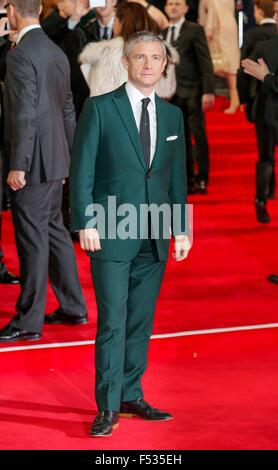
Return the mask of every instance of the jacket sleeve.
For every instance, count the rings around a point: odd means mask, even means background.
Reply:
[[[172,233],[174,237],[178,235],[185,234],[190,235],[189,218],[189,213],[187,201],[187,189],[186,166],[186,153],[183,118],[181,110],[177,110],[178,114],[177,123],[178,121],[178,136],[176,144],[176,150],[173,159],[172,171],[171,176],[169,195],[172,206]]]
[[[9,108],[7,111],[9,122],[10,135],[8,136],[10,152],[10,170],[20,170],[29,172],[31,168],[33,156],[35,139],[37,131],[37,84],[36,71],[30,59],[24,56],[19,49],[14,48],[7,56],[7,70],[6,79]]]
[[[68,72],[67,75],[66,90],[66,94],[64,104],[64,124],[65,132],[70,152],[72,147],[74,134],[76,124],[75,107],[74,109],[73,98],[71,89],[70,76],[70,67],[68,63],[67,61]]]
[[[271,73],[267,75],[262,83],[262,91],[266,93],[267,94],[277,94],[278,92],[278,76],[277,71],[273,70],[270,70]],[[252,54],[251,59],[257,61],[260,57],[261,59],[262,57],[269,67],[271,66],[267,63],[266,55],[267,49],[269,46],[268,41],[264,41],[263,43],[259,43],[255,49],[254,53]]]
[[[202,94],[210,93],[214,93],[215,84],[214,81],[214,75],[213,66],[208,46],[203,27],[199,26],[197,30],[196,29],[194,44],[202,81]]]
[[[277,72],[276,74],[267,74],[263,82],[263,89],[266,93],[270,93],[278,95],[278,76]]]
[[[94,186],[95,168],[100,136],[100,121],[98,111],[93,101],[90,97],[86,101],[79,119],[74,138],[70,171],[70,198],[71,220],[71,230],[74,231],[85,229],[88,222],[91,220],[92,216],[86,215],[86,210],[93,202],[93,197],[92,195]]]

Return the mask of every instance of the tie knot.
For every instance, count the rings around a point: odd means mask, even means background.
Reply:
[[[143,109],[147,109],[148,105],[150,102],[151,101],[150,98],[146,97],[148,98],[145,98],[141,100],[142,102],[142,107]]]

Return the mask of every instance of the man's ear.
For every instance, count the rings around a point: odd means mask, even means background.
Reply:
[[[124,56],[122,56],[121,59],[122,64],[127,71],[129,67],[129,64],[128,59]]]
[[[43,7],[41,4],[39,12],[39,16],[40,16],[42,12]]]

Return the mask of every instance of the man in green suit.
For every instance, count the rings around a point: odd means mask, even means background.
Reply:
[[[128,72],[128,82],[115,91],[86,100],[76,131],[71,168],[71,204],[72,230],[79,231],[81,248],[87,251],[91,259],[91,267],[98,309],[98,325],[96,341],[96,399],[99,412],[93,424],[90,435],[99,437],[111,435],[113,428],[118,426],[119,416],[138,416],[144,419],[159,421],[172,419],[170,414],[152,407],[144,400],[141,379],[147,365],[147,352],[152,329],[155,306],[164,273],[169,247],[170,229],[175,238],[175,251],[173,255],[178,262],[185,259],[190,248],[187,210],[185,147],[182,114],[178,108],[162,100],[153,92],[166,64],[166,50],[163,42],[155,33],[141,32],[135,34],[125,45],[122,61]],[[171,210],[163,221],[156,217],[152,209],[163,206]]]

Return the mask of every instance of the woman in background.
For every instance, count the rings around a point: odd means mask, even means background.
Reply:
[[[199,23],[204,26],[210,50],[213,58],[213,52],[219,48],[225,59],[226,65],[226,69],[222,75],[226,79],[230,96],[230,104],[224,113],[234,113],[237,109],[239,105],[239,100],[236,83],[236,76],[240,63],[240,53],[238,43],[238,34],[237,25],[235,17],[235,0],[200,0],[199,11]]]

